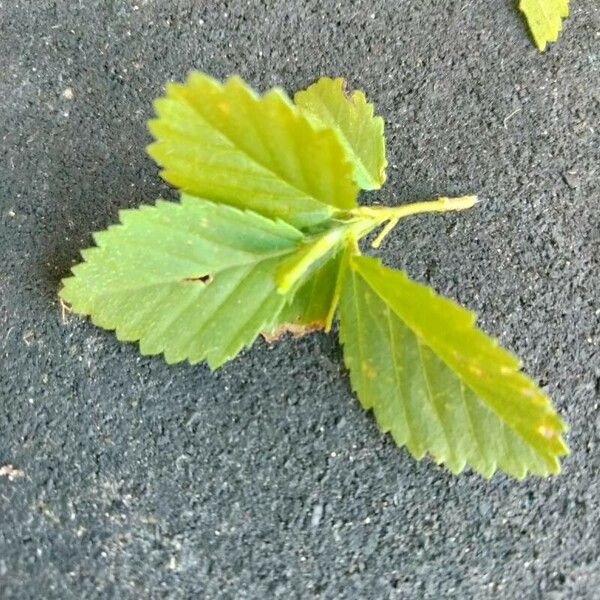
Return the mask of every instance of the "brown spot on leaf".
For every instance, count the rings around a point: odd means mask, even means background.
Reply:
[[[262,334],[263,337],[269,344],[281,338],[285,333],[291,333],[293,337],[297,338],[324,328],[324,323],[320,321],[315,321],[306,324],[286,323],[281,324],[269,331],[263,331]]]
[[[538,426],[537,431],[543,436],[548,439],[552,439],[556,437],[556,431],[552,429],[545,424],[542,424]]]
[[[369,361],[365,361],[361,364],[361,368],[363,373],[366,378],[371,379],[375,379],[377,375],[377,371],[373,368]]]
[[[473,363],[468,366],[470,372],[474,374],[475,376],[480,377],[484,374],[481,368],[476,364]]]
[[[342,79],[342,83],[341,88],[343,94],[347,100],[353,104],[354,104],[354,96],[353,91],[349,90],[347,82],[345,79]]]
[[[207,285],[211,283],[214,277],[210,274],[205,274],[203,275],[187,277],[182,280],[185,282],[198,282]]]

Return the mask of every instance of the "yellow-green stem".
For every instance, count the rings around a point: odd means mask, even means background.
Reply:
[[[360,219],[365,219],[373,223],[371,229],[387,221],[387,223],[380,233],[372,243],[372,247],[377,248],[398,222],[402,218],[416,214],[431,212],[442,212],[462,210],[470,208],[477,202],[476,196],[451,197],[442,197],[432,201],[418,202],[396,207],[367,207],[363,206],[352,209],[351,215]]]

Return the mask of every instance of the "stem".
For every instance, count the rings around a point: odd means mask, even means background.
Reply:
[[[462,210],[470,208],[476,204],[477,200],[476,196],[453,197],[455,198],[441,197],[432,201],[418,202],[396,207],[357,207],[351,211],[352,216],[371,221],[369,231],[387,221],[388,222],[373,242],[372,247],[377,249],[383,240],[397,224],[400,219],[416,214],[431,212],[442,212]]]
[[[397,224],[400,218],[394,218],[389,220],[387,224],[385,225],[377,236],[374,240],[371,245],[374,248],[379,248],[379,247],[384,239],[392,230]]]

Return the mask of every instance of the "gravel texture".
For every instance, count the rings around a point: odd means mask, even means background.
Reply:
[[[256,2],[0,0],[0,596],[1,600],[116,598],[403,598],[501,598],[600,598],[599,306],[600,186],[600,7],[596,0],[574,2],[562,39],[542,55],[535,50],[513,1],[272,1]],[[542,383],[571,427],[568,438],[572,451],[559,478],[516,482],[498,473],[488,482],[469,472],[456,478],[426,459],[418,463],[380,433],[352,396],[336,336],[320,334],[270,345],[261,340],[215,374],[204,365],[166,366],[159,357],[141,358],[136,348],[59,309],[58,284],[96,231],[117,220],[117,209],[174,196],[144,152],[152,101],[168,79],[180,80],[194,67],[222,78],[236,71],[261,91],[277,84],[293,92],[324,74],[341,75],[367,92],[385,118],[390,168],[385,189],[362,200],[392,203],[474,191],[487,201],[467,214],[414,218],[392,234],[380,250],[386,261],[479,312],[482,326],[523,357],[526,369]]]

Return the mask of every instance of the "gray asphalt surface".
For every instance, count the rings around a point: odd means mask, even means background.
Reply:
[[[1,600],[109,598],[376,598],[600,598],[599,220],[600,8],[595,0],[574,2],[562,39],[542,55],[537,52],[512,1],[241,2],[1,1],[0,12],[0,468],[0,596]],[[261,341],[213,375],[206,366],[166,366],[159,357],[147,358],[86,321],[61,312],[56,295],[59,283],[95,231],[115,222],[118,209],[174,195],[144,152],[152,101],[168,79],[180,80],[194,67],[219,77],[238,72],[260,91],[277,84],[292,92],[324,74],[345,76],[352,86],[363,88],[385,118],[390,167],[386,188],[361,200],[391,204],[443,195],[477,192],[486,202],[466,214],[415,218],[396,230],[380,250],[386,261],[479,312],[482,326],[523,358],[526,369],[546,388],[571,428],[568,438],[572,451],[559,478],[516,482],[498,473],[490,482],[468,472],[457,478],[427,460],[417,463],[379,431],[351,393],[336,336],[320,334],[270,345]]]

